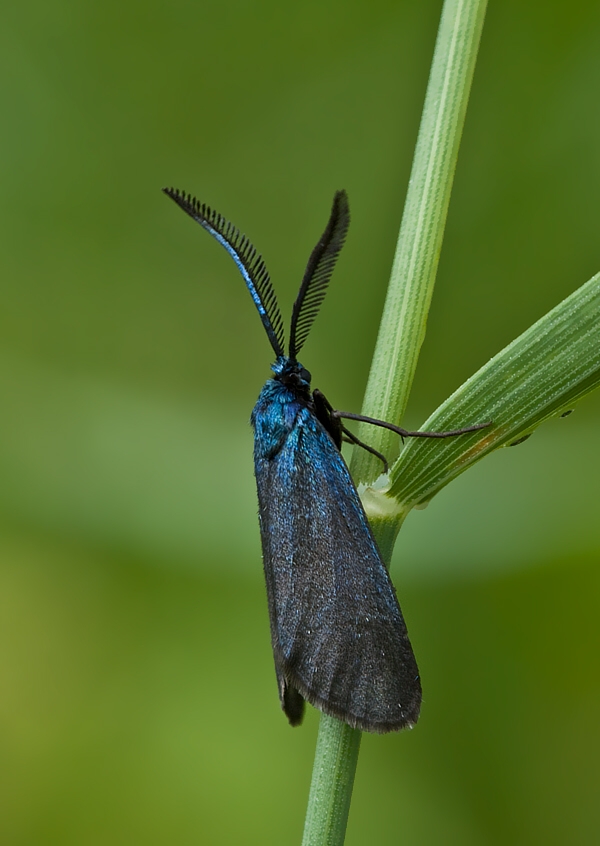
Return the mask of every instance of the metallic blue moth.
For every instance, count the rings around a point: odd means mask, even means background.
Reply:
[[[392,429],[402,435],[442,437],[482,428],[474,427],[447,433],[411,433],[387,423],[334,410],[320,391],[310,389],[311,375],[297,359],[320,307],[348,229],[350,217],[346,192],[336,192],[328,225],[310,257],[293,309],[287,355],[282,317],[264,261],[247,238],[212,208],[177,190],[170,188],[162,190],[227,249],[245,280],[275,354],[273,377],[266,382],[252,413],[255,472],[258,494],[260,527],[274,658],[281,705],[292,726],[302,722],[304,701],[362,731],[389,732],[412,726],[418,719],[421,701],[419,673],[395,590],[379,552],[355,486],[340,451],[343,438],[363,447],[379,456],[387,467],[384,457],[358,440],[342,423],[340,417],[360,419]]]

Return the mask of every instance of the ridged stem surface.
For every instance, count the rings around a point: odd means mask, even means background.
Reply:
[[[442,14],[395,255],[382,318],[363,405],[362,414],[399,424],[405,411],[424,337],[440,254],[458,153],[486,7],[484,0],[445,0]],[[358,435],[390,458],[398,453],[398,437],[387,430],[363,424]],[[370,482],[381,472],[380,462],[364,451],[355,450],[352,463],[353,476],[360,482]]]

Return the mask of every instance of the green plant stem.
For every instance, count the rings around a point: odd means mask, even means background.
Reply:
[[[315,755],[315,761],[309,799],[302,846],[331,846],[343,842],[346,828],[362,732],[322,713]]]
[[[393,269],[362,413],[398,423],[405,409],[425,331],[426,320],[433,289],[460,140],[486,6],[485,0],[446,0],[443,9]],[[303,846],[341,846],[344,841],[360,741],[360,732],[333,718],[322,714],[320,724],[303,840]],[[380,468],[376,459],[355,449],[351,466],[355,481],[369,481],[379,476]],[[394,534],[387,520],[373,522],[373,529],[385,562],[389,566]],[[394,441],[386,431],[377,429],[375,439],[370,432],[370,443],[389,455]]]
[[[362,414],[399,424],[405,411],[426,329],[427,318],[433,292],[459,147],[486,7],[486,0],[446,0],[442,13],[407,194],[387,295],[363,405]],[[357,435],[390,458],[399,452],[398,437],[387,430],[363,425]],[[351,470],[358,482],[370,482],[380,474],[381,466],[377,459],[362,450],[354,450]]]

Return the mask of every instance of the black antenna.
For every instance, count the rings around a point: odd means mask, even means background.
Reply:
[[[291,322],[289,355],[291,359],[295,360],[307,337],[323,300],[340,251],[344,243],[350,220],[348,199],[345,191],[337,191],[334,197],[330,218],[326,228],[309,259],[301,285],[293,308]]]
[[[265,263],[247,237],[218,213],[205,204],[201,203],[190,195],[173,188],[163,188],[164,192],[219,242],[224,246],[235,262],[243,277],[258,311],[270,342],[277,357],[284,356],[285,337],[281,314]]]

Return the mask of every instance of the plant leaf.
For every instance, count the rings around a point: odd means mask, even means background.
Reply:
[[[408,442],[391,471],[391,483],[388,495],[400,502],[403,511],[428,501],[445,485],[485,455],[502,446],[508,446],[530,434],[541,422],[572,408],[573,404],[600,384],[600,272],[534,324],[481,368],[443,403],[422,426],[422,430],[443,431],[492,420],[491,426],[476,433],[443,440],[414,439]]]

